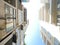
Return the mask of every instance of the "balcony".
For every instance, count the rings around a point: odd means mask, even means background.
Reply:
[[[16,1],[14,0],[3,0],[6,2],[14,6],[15,8],[16,4]]]
[[[5,20],[6,18],[5,23],[6,27],[5,25],[6,31],[7,32],[8,32],[12,30],[12,29],[16,27],[15,25],[16,25],[15,21],[16,23],[16,12],[15,14],[16,10],[15,9],[6,4],[3,6],[5,6],[4,10],[5,8],[4,12],[5,10]]]

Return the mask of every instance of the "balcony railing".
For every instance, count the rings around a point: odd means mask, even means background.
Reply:
[[[3,0],[6,2],[14,6],[15,8],[16,4],[16,0]]]

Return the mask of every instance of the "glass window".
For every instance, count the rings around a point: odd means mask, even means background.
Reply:
[[[60,15],[57,15],[57,18],[60,18]]]
[[[13,15],[13,8],[10,8],[10,14]]]
[[[59,45],[60,43],[55,37],[54,40],[54,45]]]
[[[16,18],[16,10],[14,9],[13,13],[15,20]]]
[[[7,5],[5,5],[5,9],[6,13],[5,11],[6,21],[6,31],[8,32],[12,30],[16,25],[15,21],[16,23],[16,13],[15,9]]]
[[[27,11],[28,10],[24,9],[24,21],[27,21]]]
[[[6,31],[8,32],[12,30],[13,28],[13,23],[8,23],[10,24],[6,24]]]
[[[14,6],[15,8],[16,4],[15,2],[17,1],[15,0],[3,0],[10,4]]]
[[[16,19],[14,19],[13,22],[13,26],[15,29],[16,25]]]
[[[14,12],[13,10],[14,13],[13,18],[13,23],[14,25],[12,26],[16,27],[16,10],[14,8]]]
[[[18,11],[18,23],[19,25],[23,23],[23,11],[19,10]]]
[[[47,45],[51,45],[51,44],[47,39]]]
[[[5,5],[5,12],[6,14],[10,13],[10,7],[7,5]]]
[[[57,26],[60,26],[60,0],[57,0]]]

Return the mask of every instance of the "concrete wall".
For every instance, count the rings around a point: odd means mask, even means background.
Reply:
[[[1,39],[3,35],[4,36],[6,34],[5,29],[5,20],[3,18],[5,18],[4,6],[4,4],[3,0],[0,0],[0,18],[1,18],[3,19],[0,19],[0,28],[3,28],[1,29],[0,30],[0,37]]]

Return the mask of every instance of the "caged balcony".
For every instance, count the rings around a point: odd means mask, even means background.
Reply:
[[[6,2],[14,6],[15,8],[16,4],[16,0],[3,0]]]

